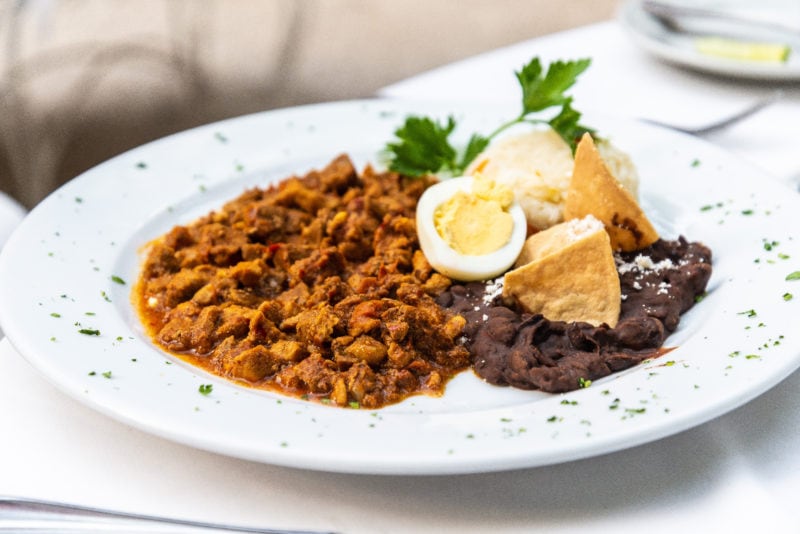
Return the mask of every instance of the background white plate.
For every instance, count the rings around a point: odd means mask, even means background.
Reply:
[[[692,35],[672,31],[666,28],[654,17],[643,10],[640,0],[630,0],[622,6],[618,15],[618,19],[627,32],[636,43],[650,53],[669,62],[694,69],[720,75],[759,80],[787,81],[800,79],[800,28],[796,38],[786,43],[792,47],[789,59],[783,63],[751,61],[744,61],[702,54],[695,50]],[[753,2],[746,0],[736,0],[725,2],[709,0],[701,2],[684,2],[691,7],[721,8],[741,13],[745,17],[752,17],[752,11],[759,9],[782,13],[784,21],[796,20],[800,25],[800,4],[780,0]],[[773,36],[770,40],[782,42],[781,38]]]
[[[459,121],[458,137],[464,141],[472,131],[489,131],[502,120],[514,116],[515,107],[458,104],[444,110],[442,104],[371,100],[309,106],[256,114],[195,129],[140,147],[94,168],[61,188],[36,207],[12,236],[0,257],[0,323],[16,349],[60,389],[99,411],[144,430],[192,446],[256,461],[330,471],[397,474],[479,472],[548,464],[597,455],[654,440],[697,425],[742,404],[774,385],[800,365],[800,281],[785,281],[786,275],[800,268],[800,247],[793,235],[800,203],[798,196],[757,169],[697,139],[640,124],[587,115],[586,121],[632,155],[640,171],[642,204],[664,237],[686,236],[709,243],[716,257],[708,298],[688,313],[668,343],[679,347],[661,359],[596,382],[591,387],[562,396],[492,387],[467,372],[453,380],[442,398],[416,397],[381,410],[341,409],[241,388],[181,363],[153,346],[143,334],[128,297],[139,266],[138,248],[148,240],[217,207],[244,189],[323,165],[342,151],[351,154],[358,165],[377,160],[382,147],[409,112],[444,118],[451,112]],[[210,396],[198,393],[200,384],[214,384]],[[80,334],[81,329],[99,329],[100,336]]]

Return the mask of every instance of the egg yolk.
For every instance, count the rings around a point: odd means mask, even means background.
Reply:
[[[484,255],[499,249],[509,242],[515,222],[508,210],[513,201],[513,192],[507,187],[497,184],[493,181],[476,176],[471,193],[461,191],[437,207],[434,213],[434,223],[437,232],[452,249],[461,254],[468,255]]]

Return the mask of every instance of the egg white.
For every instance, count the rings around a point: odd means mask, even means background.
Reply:
[[[420,198],[417,205],[416,220],[417,230],[420,246],[428,261],[437,271],[444,275],[459,281],[477,281],[491,279],[507,271],[517,259],[525,242],[527,231],[527,224],[524,211],[515,199],[508,211],[513,221],[512,233],[508,242],[498,250],[482,255],[472,255],[462,254],[453,249],[437,232],[434,221],[435,209],[448,200],[459,191],[471,194],[473,179],[472,175],[445,180],[429,187]]]

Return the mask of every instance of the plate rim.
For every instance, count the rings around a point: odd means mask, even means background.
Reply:
[[[641,8],[641,0],[626,0],[618,10],[617,19],[627,34],[634,42],[648,53],[673,65],[686,67],[694,71],[721,76],[739,78],[746,80],[770,80],[778,82],[788,82],[800,79],[800,64],[788,63],[779,64],[763,63],[750,63],[719,57],[707,56],[695,51],[671,45],[642,28],[636,21],[646,19],[657,25],[656,19]],[[668,30],[664,30],[664,35],[681,35]],[[800,54],[797,46],[792,46],[793,55]]]

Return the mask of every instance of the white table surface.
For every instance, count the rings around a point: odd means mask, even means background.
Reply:
[[[0,494],[55,499],[152,514],[265,526],[328,529],[346,533],[445,532],[675,532],[798,532],[800,522],[797,504],[800,486],[800,371],[743,407],[699,427],[650,444],[596,458],[528,470],[462,476],[400,477],[333,474],[270,466],[229,458],[179,445],[125,426],[68,398],[41,377],[4,339],[0,350]],[[771,87],[710,78],[661,64],[635,50],[616,24],[611,22],[537,39],[441,69],[386,89],[384,95],[432,98],[517,98],[512,71],[536,54],[546,59],[592,56],[595,62],[575,89],[576,106],[600,107],[619,114],[699,122],[742,105]],[[800,120],[800,92],[786,85],[787,99],[712,141],[756,162],[787,182],[800,171],[796,150]]]
[[[18,203],[4,193],[0,192],[0,250],[16,226],[23,218],[25,214],[24,208]]]

